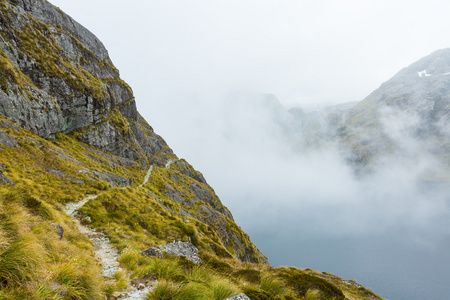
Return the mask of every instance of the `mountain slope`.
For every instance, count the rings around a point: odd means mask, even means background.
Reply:
[[[167,145],[137,112],[134,98],[130,87],[120,79],[118,71],[113,66],[103,45],[99,40],[80,25],[45,1],[25,1],[14,7],[3,3],[2,12],[5,30],[1,42],[5,67],[3,85],[0,95],[0,114],[24,129],[28,129],[44,138],[54,139],[57,133],[70,134],[80,141],[123,158],[120,162],[125,166],[138,165],[143,171],[150,165],[164,167],[169,160],[176,162],[170,168],[184,175],[184,191],[169,192],[176,183],[166,174],[165,182],[160,185],[161,193],[170,198],[183,204],[185,196],[189,202],[203,201],[214,210],[204,208],[205,217],[196,217],[213,226],[218,223],[216,230],[220,231],[222,240],[235,245],[236,253],[241,259],[255,262],[260,260],[260,254],[255,247],[221,229],[226,224],[233,221],[231,213],[225,208],[199,172],[193,169],[186,161],[178,159]],[[125,178],[124,182],[132,182],[131,178]]]
[[[369,160],[380,152],[388,151],[408,153],[412,156],[417,156],[425,153],[434,157],[439,161],[443,162],[448,172],[449,162],[450,137],[448,129],[450,125],[449,113],[450,109],[450,55],[450,49],[444,49],[435,52],[402,70],[372,93],[350,111],[347,123],[363,129],[369,129],[377,138],[373,139],[364,147]],[[359,140],[362,141],[362,132],[355,132],[343,131],[350,136],[359,136]],[[375,144],[384,145],[376,148]],[[445,170],[437,170],[442,174]],[[430,176],[438,176],[438,174],[430,174]]]
[[[386,163],[394,158],[402,157],[405,161],[414,162],[427,157],[429,164],[434,164],[433,168],[424,171],[420,176],[424,180],[441,181],[448,182],[450,178],[450,119],[449,115],[450,107],[450,49],[441,49],[423,58],[397,73],[394,77],[387,81],[363,100],[349,108],[340,106],[324,110],[309,119],[306,126],[298,130],[304,133],[297,146],[301,149],[307,149],[314,145],[321,147],[328,144],[337,145],[348,163],[361,175],[370,173],[380,163]]]
[[[99,299],[123,288],[125,279],[156,274],[158,279],[201,286],[189,277],[197,269],[185,260],[172,257],[158,258],[144,258],[138,254],[150,247],[190,238],[205,262],[201,267],[206,276],[208,293],[217,285],[229,286],[232,292],[242,289],[255,295],[272,294],[263,290],[264,277],[285,286],[284,297],[302,297],[310,290],[316,290],[327,296],[344,299],[344,292],[361,299],[377,297],[364,289],[335,278],[328,279],[305,271],[274,269],[268,266],[267,260],[235,222],[232,216],[200,173],[184,160],[177,157],[165,142],[137,112],[132,90],[119,76],[104,46],[93,34],[45,0],[0,0],[0,172],[0,299],[45,299],[49,298],[78,299]],[[115,274],[114,278],[104,278],[93,254],[93,244],[64,212],[63,205],[87,198],[92,199],[77,211],[81,222],[107,236],[119,252],[121,265],[131,273]],[[149,271],[150,266],[165,265],[176,270],[172,272]],[[148,182],[141,186],[147,171],[151,168]]]

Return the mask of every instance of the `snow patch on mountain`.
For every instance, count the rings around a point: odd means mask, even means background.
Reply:
[[[422,70],[424,71],[417,72],[418,75],[421,79],[423,76],[428,77],[432,75],[430,74],[428,74],[426,70]]]

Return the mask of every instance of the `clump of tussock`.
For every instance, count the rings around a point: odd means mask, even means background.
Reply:
[[[42,265],[45,263],[43,251],[42,247],[31,237],[24,236],[8,244],[4,243],[1,251],[0,252],[0,283],[12,285],[20,285],[27,281],[34,279],[37,275],[36,272],[37,267]]]

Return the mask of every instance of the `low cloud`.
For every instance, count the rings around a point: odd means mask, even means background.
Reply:
[[[171,115],[160,123],[170,125],[154,129],[164,137],[177,154],[185,158],[203,173],[222,201],[232,212],[236,221],[250,236],[255,244],[267,255],[274,266],[288,265],[330,272],[348,279],[354,278],[384,297],[395,299],[422,299],[431,293],[444,299],[448,294],[447,281],[450,265],[447,261],[450,231],[449,185],[418,180],[441,166],[429,153],[429,149],[416,139],[413,127],[417,124],[415,118],[403,120],[402,114],[392,111],[385,114],[382,119],[384,133],[391,140],[396,142],[399,152],[377,158],[369,176],[356,176],[355,171],[347,162],[348,152],[336,143],[326,138],[322,146],[309,148],[299,147],[299,141],[305,138],[305,128],[313,129],[305,118],[319,118],[321,113],[308,110],[287,110],[276,101],[273,96],[239,93],[226,95],[222,98],[201,96],[167,98],[164,109]],[[328,131],[327,122],[321,122],[321,135]],[[364,139],[364,143],[374,141],[369,133]],[[411,289],[411,287],[425,285],[426,289]]]
[[[174,148],[184,148],[183,155],[202,172],[226,205],[231,209],[238,223],[250,232],[265,232],[273,235],[282,234],[304,238],[310,236],[335,237],[381,235],[394,231],[405,232],[403,236],[422,243],[424,239],[439,233],[447,236],[449,227],[448,190],[436,183],[424,183],[420,181],[422,175],[431,169],[435,169],[438,164],[413,137],[411,129],[417,125],[417,117],[409,115],[404,116],[392,111],[385,112],[382,120],[385,133],[396,142],[400,150],[397,154],[380,157],[372,169],[371,175],[359,178],[345,161],[340,148],[334,143],[329,143],[323,148],[318,148],[313,151],[298,152],[295,147],[302,135],[298,121],[270,95],[236,94],[212,101],[201,98],[186,102],[171,114],[182,122],[187,130],[168,142],[178,141]]]

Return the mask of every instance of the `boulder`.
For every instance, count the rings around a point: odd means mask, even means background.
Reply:
[[[117,292],[115,292],[107,299],[110,300],[117,300],[121,298],[122,296],[122,294],[121,293],[116,291]]]
[[[7,177],[0,173],[0,185],[7,184],[9,184],[15,186],[15,183],[12,181]]]
[[[246,295],[242,293],[238,295],[230,298],[224,299],[227,300],[252,300],[246,296]]]
[[[151,287],[157,284],[157,278],[155,274],[150,274],[152,275],[145,275],[135,278],[131,280],[131,285],[137,288],[138,288],[138,290],[142,289],[146,287]]]
[[[157,246],[158,247],[152,247],[142,252],[141,255],[146,256],[154,256],[161,257],[163,256],[162,252],[166,252],[167,254],[186,257],[189,260],[197,264],[201,263],[202,261],[198,254],[198,250],[190,241],[186,242],[179,241],[175,242],[169,244]]]
[[[17,147],[18,145],[16,141],[11,137],[7,134],[2,131],[0,131],[0,144],[4,146],[11,147]]]
[[[63,237],[64,230],[62,226],[56,223],[52,223],[53,227],[54,225],[56,229],[56,232],[58,235],[60,239],[60,241]]]
[[[142,256],[153,256],[161,258],[163,257],[163,254],[161,250],[157,247],[151,247],[141,253]]]

